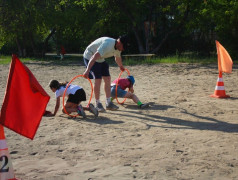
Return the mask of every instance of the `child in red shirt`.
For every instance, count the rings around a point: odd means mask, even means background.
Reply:
[[[60,57],[61,55],[61,60],[65,59],[64,58],[64,56],[66,53],[64,46],[61,46]]]
[[[113,81],[111,85],[111,94],[112,100],[116,98],[116,85],[118,80],[117,95],[117,97],[122,98],[128,98],[133,100],[138,106],[138,107],[143,109],[149,107],[149,103],[143,104],[141,102],[135,94],[133,94],[134,92],[133,86],[135,82],[135,80],[133,76],[127,76],[127,78],[122,78],[118,79],[118,78]],[[127,88],[129,88],[129,91],[124,90]]]

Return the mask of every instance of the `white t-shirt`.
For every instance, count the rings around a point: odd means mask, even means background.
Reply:
[[[71,85],[71,83],[67,89],[65,96],[68,96],[70,94],[75,94],[75,93],[78,89],[82,89],[82,87],[75,85]],[[56,98],[61,97],[63,97],[64,92],[67,86],[68,85],[64,86],[66,87],[62,86],[57,90],[56,89],[55,94]]]
[[[116,39],[111,38],[107,37],[102,37],[97,39],[88,46],[84,52],[84,58],[88,59],[88,60],[97,52],[99,52],[101,59],[96,60],[96,62],[103,62],[106,60],[103,58],[116,57],[121,57],[121,51],[115,49],[115,45]]]

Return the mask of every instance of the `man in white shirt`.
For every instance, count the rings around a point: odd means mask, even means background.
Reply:
[[[91,79],[95,79],[94,90],[96,102],[96,107],[100,113],[101,112],[106,111],[100,101],[100,88],[102,79],[104,80],[104,84],[105,84],[104,88],[106,96],[106,109],[109,110],[117,110],[119,107],[115,105],[111,102],[111,86],[110,88],[111,81],[111,77],[109,71],[109,66],[107,62],[106,63],[105,58],[113,57],[114,56],[117,64],[120,68],[121,72],[125,70],[122,63],[121,52],[124,51],[127,46],[128,40],[127,36],[121,36],[117,39],[115,39],[107,37],[102,37],[97,39],[88,46],[85,51],[83,56],[85,65],[87,67],[83,75],[87,78],[89,77]]]

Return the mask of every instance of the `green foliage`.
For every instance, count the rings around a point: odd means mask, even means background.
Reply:
[[[0,64],[10,64],[10,63],[12,59],[12,57],[10,56],[6,56],[0,55]],[[38,60],[40,59],[25,58],[22,58],[21,60],[22,62],[26,62],[31,61]]]
[[[125,66],[134,65],[146,64],[149,65],[164,63],[174,64],[179,63],[195,63],[206,64],[217,63],[217,58],[215,57],[205,58],[183,55],[185,56],[179,56],[175,55],[177,56],[170,56],[161,58],[159,57],[148,58],[142,57],[133,57],[127,58],[123,57],[123,63]],[[40,62],[49,62],[53,64],[64,65],[79,63],[78,62],[79,57],[67,56],[65,57],[64,61],[59,61],[60,57],[48,56],[44,58],[21,58],[19,59],[23,62],[35,61]],[[11,61],[12,57],[10,56],[6,56],[0,55],[0,64],[9,64]],[[115,62],[112,58],[110,61],[108,61],[109,64],[117,66]]]
[[[85,0],[46,0],[42,1],[30,0],[8,0],[0,2],[0,53],[8,54],[17,53],[21,56],[26,56],[43,54],[48,51],[55,52],[59,52],[60,46],[64,46],[67,53],[82,53],[89,43],[101,36],[108,36],[116,38],[120,35],[125,34],[129,34],[132,44],[126,53],[155,53],[162,56],[169,55],[181,54],[186,51],[193,51],[207,56],[216,51],[215,48],[215,39],[219,40],[230,53],[232,57],[236,57],[237,44],[238,38],[238,0],[228,0],[176,0],[172,1],[156,0]]]
[[[169,57],[159,58],[160,57],[152,58],[146,58],[142,59],[134,58],[126,59],[123,63],[123,64],[129,66],[127,65],[132,65],[145,64],[149,65],[163,63],[173,64],[180,63],[192,63],[207,64],[216,63],[217,61],[217,59],[215,58],[202,58],[190,57],[182,56],[184,57],[172,56],[167,56]]]

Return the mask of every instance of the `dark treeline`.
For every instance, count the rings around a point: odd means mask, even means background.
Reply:
[[[58,52],[63,45],[67,53],[82,53],[89,43],[99,37],[106,36],[117,38],[119,35],[128,34],[130,38],[130,46],[126,53],[154,53],[162,56],[178,54],[182,54],[186,52],[192,52],[199,55],[209,56],[216,51],[215,40],[218,40],[229,52],[232,57],[237,57],[236,52],[238,44],[238,0],[171,0],[84,0],[0,0],[0,54],[9,54],[16,53],[20,56],[44,56],[46,52]]]

